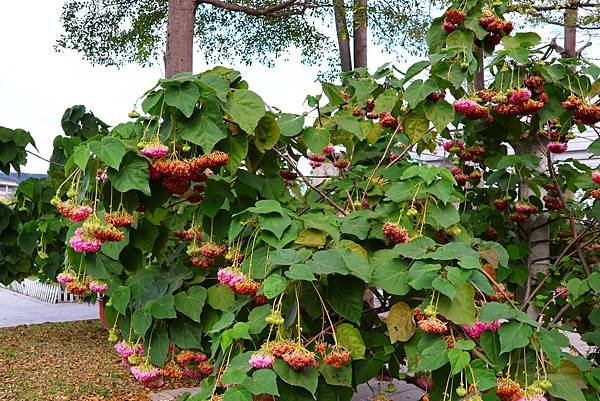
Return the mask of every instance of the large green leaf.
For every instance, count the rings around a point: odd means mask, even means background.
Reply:
[[[202,349],[202,340],[203,336],[202,327],[198,323],[182,318],[181,318],[174,321],[170,326],[170,333],[171,341],[178,347],[182,349]]]
[[[218,310],[229,311],[234,307],[233,302],[235,298],[233,291],[228,286],[222,285],[217,285],[210,287],[207,291],[207,303],[213,308]]]
[[[283,381],[293,386],[298,386],[304,388],[314,395],[316,391],[318,383],[318,376],[319,378],[318,370],[314,367],[310,366],[301,370],[295,370],[282,360],[276,358],[273,364],[273,369]]]
[[[503,323],[498,331],[500,340],[501,349],[501,353],[509,352],[515,349],[524,347],[528,345],[533,331],[532,327],[530,325],[520,322],[513,322]]]
[[[311,152],[316,153],[322,153],[324,149],[330,142],[329,130],[322,128],[308,127],[304,129],[302,138],[307,146]]]
[[[351,111],[347,110],[343,110],[338,112],[334,115],[334,119],[337,124],[339,129],[344,133],[351,135],[360,141],[365,139],[365,136],[357,117],[352,115]]]
[[[336,336],[339,343],[341,345],[349,351],[351,355],[353,360],[357,360],[364,359],[366,350],[365,344],[359,330],[351,324],[347,323],[340,323],[336,328]]]
[[[262,291],[265,296],[269,299],[273,299],[284,291],[287,285],[287,281],[286,278],[278,274],[270,274],[263,282],[262,287]]]
[[[125,154],[125,156],[118,171],[111,168],[108,171],[108,175],[114,188],[120,192],[126,192],[130,190],[138,190],[144,193],[145,195],[150,196],[148,164],[146,160],[132,153]]]
[[[263,100],[255,93],[246,89],[238,89],[231,94],[227,102],[223,104],[223,108],[232,119],[236,123],[246,132],[252,134],[255,130],[260,120],[265,114],[265,105]]]
[[[243,384],[249,391],[256,395],[262,394],[279,395],[277,384],[277,377],[276,373],[272,370],[266,369],[261,369],[256,371],[252,374],[252,378],[248,377],[245,380]]]
[[[585,401],[586,399],[583,394],[581,390],[575,381],[570,377],[566,375],[560,374],[549,374],[548,377],[552,384],[552,387],[548,390],[549,394],[555,397],[568,401]]]
[[[462,371],[469,364],[470,360],[470,356],[468,352],[457,349],[452,349],[448,351],[448,358],[450,362],[452,376]]]
[[[126,309],[129,303],[131,294],[129,287],[125,286],[119,286],[111,295],[111,299],[110,301],[112,305],[121,315],[125,315]]]
[[[411,108],[415,108],[421,101],[425,100],[427,96],[437,90],[438,86],[434,80],[428,79],[425,81],[418,79],[410,84],[406,89],[404,93],[404,98],[408,103]]]
[[[189,81],[174,85],[170,85],[166,88],[164,96],[165,103],[178,109],[188,118],[191,116],[199,99],[200,91],[197,85],[190,81]]]
[[[339,253],[334,250],[327,250],[325,251],[320,251],[315,253],[310,260],[306,261],[305,264],[314,274],[331,274],[336,273],[345,275],[350,273],[344,261]]]
[[[174,296],[170,294],[166,294],[157,300],[149,300],[145,307],[155,319],[171,319],[176,317],[176,314],[174,302]]]
[[[272,113],[266,113],[259,121],[254,132],[254,143],[257,149],[263,152],[270,149],[277,144],[280,134],[280,129],[274,116]]]
[[[126,149],[123,143],[120,139],[110,136],[104,136],[101,141],[93,141],[88,144],[90,150],[100,158],[104,163],[118,171],[123,158],[126,153]]]
[[[179,134],[181,138],[195,144],[201,146],[203,151],[208,154],[218,142],[227,137],[227,131],[224,125],[219,105],[216,99],[211,97],[204,100],[200,109],[196,109],[192,114],[190,119],[181,122],[181,128]]]
[[[456,293],[455,298],[451,299],[443,295],[439,297],[438,307],[439,313],[456,324],[463,325],[471,325],[475,321],[476,311],[475,303],[474,299],[475,291],[472,285],[468,283],[464,283],[455,286]]]
[[[408,265],[390,253],[385,254],[381,253],[373,256],[371,262],[374,267],[372,278],[372,286],[383,289],[391,294],[398,295],[406,295],[410,290],[408,276]]]
[[[424,106],[424,111],[426,118],[430,120],[438,131],[439,132],[443,131],[448,125],[448,124],[454,120],[455,114],[454,108],[451,104],[444,100],[439,100],[436,102],[426,102]]]
[[[403,122],[404,131],[410,140],[412,144],[418,143],[429,129],[429,121],[425,115],[422,107],[419,107],[410,111],[405,118]]]
[[[447,353],[447,345],[443,338],[439,338],[421,352],[418,367],[419,370],[429,371],[433,371],[438,369],[443,366],[449,361]]]
[[[342,276],[332,275],[328,277],[327,293],[326,294],[327,302],[336,313],[352,322],[360,323],[363,308],[362,295],[365,289],[365,286],[361,279],[349,276]]]
[[[207,291],[204,287],[198,286],[190,287],[186,292],[180,292],[176,294],[174,298],[175,308],[180,312],[184,314],[194,321],[199,322],[200,320],[200,315],[207,297]]]
[[[292,137],[298,135],[302,130],[304,126],[304,116],[300,115],[288,114],[283,114],[278,118],[277,123],[279,124],[281,135],[288,137]]]
[[[140,337],[144,337],[147,331],[150,327],[152,323],[152,317],[149,312],[143,309],[137,309],[132,313],[131,323],[131,327],[135,333]]]

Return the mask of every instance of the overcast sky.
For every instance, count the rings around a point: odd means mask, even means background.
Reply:
[[[111,126],[127,119],[127,115],[136,99],[162,76],[162,64],[146,69],[133,64],[120,69],[90,65],[74,52],[56,52],[52,47],[62,31],[60,16],[63,0],[30,1],[5,1],[0,2],[0,119],[0,126],[25,129],[31,133],[42,156],[48,158],[52,151],[52,141],[55,136],[62,133],[60,122],[64,110],[72,105],[83,104],[98,117]],[[303,100],[307,94],[316,94],[319,90],[319,85],[315,83],[318,69],[300,65],[297,57],[292,57],[292,61],[279,63],[273,68],[267,68],[261,65],[233,67],[241,71],[253,90],[260,94],[266,102],[289,112],[303,112]],[[26,172],[43,173],[47,168],[47,163],[30,155],[27,166],[22,169]],[[372,51],[370,65],[374,67],[393,60],[391,56]],[[201,55],[196,55],[194,71],[199,72],[211,67],[202,62]]]

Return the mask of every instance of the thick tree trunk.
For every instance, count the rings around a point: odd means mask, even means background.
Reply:
[[[478,67],[474,75],[473,80],[474,88],[477,92],[485,89],[484,64],[484,56],[483,47],[479,45],[474,45],[474,52],[476,59],[478,63]]]
[[[334,0],[333,2],[336,31],[340,56],[340,60],[341,70],[344,72],[352,70],[352,64],[349,40],[349,35],[344,0]]]
[[[193,71],[193,43],[195,23],[196,0],[169,0],[168,9],[167,29],[166,50],[164,58],[165,66],[165,76],[168,78],[177,73],[183,72]]]
[[[354,3],[353,17],[354,37],[354,68],[367,67],[367,0],[355,0]]]
[[[576,48],[577,44],[577,19],[578,11],[576,7],[565,9],[564,14],[564,46],[565,56],[574,58],[577,57],[577,52]],[[569,5],[574,5],[579,1],[577,0],[569,0]]]

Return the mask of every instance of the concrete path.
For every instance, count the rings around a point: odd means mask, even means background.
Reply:
[[[0,327],[11,327],[21,325],[38,324],[50,322],[54,322],[99,319],[98,305],[71,303],[64,303],[52,304],[43,302],[27,296],[22,295],[0,287]]]

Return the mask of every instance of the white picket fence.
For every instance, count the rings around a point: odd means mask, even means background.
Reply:
[[[76,301],[75,297],[71,294],[67,293],[65,286],[57,283],[44,283],[28,279],[25,279],[21,282],[13,281],[7,288],[18,293],[35,298],[44,302],[51,303],[68,302],[72,302]]]

